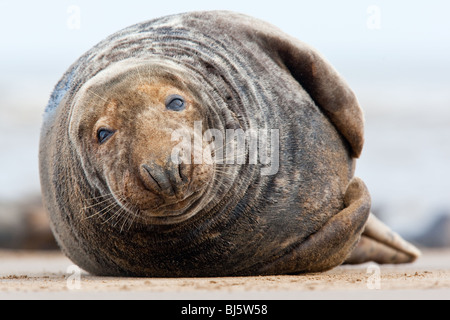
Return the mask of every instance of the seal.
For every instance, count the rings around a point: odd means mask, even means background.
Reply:
[[[420,253],[370,214],[370,195],[364,183],[354,175],[355,163],[362,151],[364,140],[364,118],[355,95],[339,74],[316,50],[263,21],[234,12],[214,11],[177,14],[134,25],[116,33],[95,46],[70,67],[56,86],[45,112],[40,141],[40,173],[44,204],[50,216],[52,230],[63,252],[83,269],[95,275],[119,276],[180,277],[283,274],[326,271],[343,263],[359,263],[371,260],[384,263],[403,263],[415,260]]]

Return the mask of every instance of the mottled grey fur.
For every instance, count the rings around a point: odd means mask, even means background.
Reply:
[[[68,257],[87,271],[101,275],[154,276],[211,276],[297,273],[328,270],[342,263],[358,242],[370,212],[370,196],[362,181],[353,177],[355,160],[360,155],[363,144],[363,116],[353,92],[332,67],[315,50],[266,23],[247,16],[228,12],[196,12],[165,17],[135,25],[118,32],[97,45],[73,64],[57,85],[47,108],[42,131],[40,156],[42,188],[46,207],[50,214],[53,230],[61,247]],[[154,224],[137,221],[125,229],[101,219],[82,219],[95,214],[103,207],[96,207],[94,199],[102,199],[106,188],[101,177],[91,177],[83,168],[80,154],[69,134],[71,114],[85,107],[77,105],[76,96],[87,82],[99,73],[125,61],[151,63],[156,59],[168,61],[184,70],[182,74],[198,91],[198,96],[206,113],[208,125],[213,128],[280,129],[280,170],[275,176],[261,176],[259,165],[227,166],[227,176],[218,176],[209,189],[202,208],[188,220],[172,224]]]

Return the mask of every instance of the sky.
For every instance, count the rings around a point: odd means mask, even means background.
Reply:
[[[419,64],[434,71],[433,66],[448,62],[450,54],[450,2],[433,0],[427,1],[376,1],[354,0],[332,1],[241,1],[232,0],[222,1],[144,1],[131,0],[123,1],[98,1],[64,0],[22,1],[0,0],[0,29],[1,35],[0,70],[6,71],[26,69],[38,73],[62,72],[78,57],[102,39],[120,29],[132,24],[165,15],[194,10],[230,10],[245,13],[268,21],[278,26],[285,31],[314,46],[333,62],[342,66],[343,71],[352,68],[348,65],[368,66],[366,70],[371,70],[370,65],[381,62],[385,65],[400,63],[405,66]]]

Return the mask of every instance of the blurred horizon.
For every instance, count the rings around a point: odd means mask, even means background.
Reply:
[[[2,41],[0,57],[0,201],[17,201],[40,193],[38,165],[38,145],[42,115],[53,88],[65,71],[85,52],[109,35],[129,25],[166,15],[199,10],[230,10],[248,14],[272,23],[284,31],[313,46],[325,56],[345,78],[357,95],[366,116],[366,142],[362,157],[358,161],[356,174],[364,179],[371,192],[374,207],[390,225],[403,233],[417,233],[422,228],[432,223],[432,218],[439,214],[450,215],[450,172],[448,161],[450,154],[450,22],[448,18],[450,2],[434,0],[428,1],[337,1],[295,2],[282,0],[250,2],[231,0],[221,4],[193,0],[186,2],[177,0],[166,3],[130,0],[126,2],[73,0],[69,1],[18,1],[0,0],[0,29]]]

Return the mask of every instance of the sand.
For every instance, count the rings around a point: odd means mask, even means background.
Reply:
[[[262,300],[323,299],[450,299],[450,250],[424,251],[424,256],[413,264],[397,266],[379,266],[375,264],[367,264],[356,266],[342,266],[321,274],[285,276],[212,278],[177,279],[135,278],[118,278],[96,277],[81,271],[59,252],[32,252],[0,251],[0,299],[115,299],[202,300],[229,299]]]

